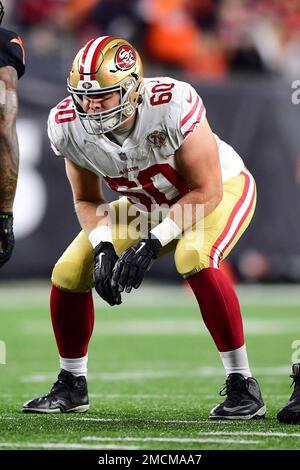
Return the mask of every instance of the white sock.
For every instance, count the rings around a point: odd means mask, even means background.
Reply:
[[[224,366],[227,376],[232,373],[237,373],[241,374],[246,378],[252,376],[249,366],[246,348],[245,344],[237,349],[231,351],[221,352],[219,351],[220,356]]]
[[[75,377],[82,376],[87,376],[87,371],[88,353],[86,356],[79,358],[72,358],[72,359],[60,357],[60,365],[61,369],[63,369],[72,373]]]

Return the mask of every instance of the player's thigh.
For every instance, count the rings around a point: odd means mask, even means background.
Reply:
[[[211,267],[218,268],[220,261],[226,257],[242,235],[248,226],[253,216],[256,202],[256,191],[254,178],[246,169],[242,173],[226,181],[223,186],[223,196],[222,200],[218,206],[196,226],[185,234],[178,242],[175,253],[175,262],[178,272],[184,277],[188,277],[206,268]]]

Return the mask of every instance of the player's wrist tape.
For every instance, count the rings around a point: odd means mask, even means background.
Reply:
[[[108,242],[113,243],[112,236],[112,228],[108,226],[99,226],[92,230],[88,236],[89,240],[93,247],[94,248],[101,242]]]
[[[168,217],[166,217],[162,222],[149,232],[152,234],[159,240],[162,246],[162,247],[166,245],[170,242],[175,239],[180,235],[182,234],[182,230],[173,220]]]

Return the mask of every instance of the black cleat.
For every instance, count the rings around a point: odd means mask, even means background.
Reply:
[[[293,379],[294,390],[286,406],[285,406],[278,412],[277,417],[279,422],[291,424],[300,424],[300,363],[296,363],[298,364],[293,364],[292,369],[292,375],[289,376]]]
[[[221,391],[219,395],[223,396],[228,395],[225,401],[211,410],[209,418],[211,419],[230,420],[241,419],[246,420],[264,418],[266,412],[266,408],[263,401],[258,383],[254,378],[250,377],[246,379],[244,376],[238,373],[233,373],[228,376],[225,386]]]
[[[62,369],[58,376],[58,380],[54,384],[50,392],[46,395],[26,402],[23,406],[22,411],[28,413],[48,413],[71,412],[86,412],[89,408],[89,402],[86,378],[83,376],[76,377],[71,373]]]

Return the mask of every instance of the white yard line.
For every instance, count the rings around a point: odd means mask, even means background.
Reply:
[[[123,399],[134,400],[187,400],[185,399],[194,400],[201,400],[205,399],[210,400],[215,400],[217,396],[217,393],[213,394],[204,394],[200,392],[197,394],[185,394],[179,395],[173,394],[134,394],[120,393],[116,394],[100,393],[89,393],[89,397],[95,399],[102,398],[100,399],[115,400]],[[264,394],[264,398],[273,399],[288,399],[288,394]],[[27,395],[22,395],[25,399]]]
[[[51,449],[55,449],[92,450],[100,450],[102,449],[107,450],[111,449],[124,450],[135,450],[140,448],[136,446],[122,446],[109,444],[107,445],[91,445],[87,444],[67,443],[49,443],[27,442],[22,443],[20,442],[0,442],[0,448],[34,448]]]
[[[183,373],[178,372],[180,371],[169,371],[165,370],[161,371],[153,370],[147,371],[130,371],[126,372],[122,371],[118,372],[96,373],[90,373],[88,376],[88,380],[118,381],[123,380],[147,380],[168,378],[185,376],[189,375],[193,376],[197,376],[199,374],[195,371],[191,371],[191,374]],[[20,377],[21,382],[43,382],[55,379],[55,373],[49,373],[43,374],[35,374],[27,376]]]
[[[89,397],[95,399],[117,400],[121,399],[128,400],[180,400],[188,399],[192,400],[207,399],[212,399],[216,397],[216,394],[204,394],[200,392],[196,394],[162,394],[138,393],[134,394],[122,393],[89,393]],[[5,398],[10,399],[17,400],[21,398],[24,399],[28,398],[28,393],[13,393],[9,394],[8,393],[1,395],[1,399]],[[279,398],[287,398],[287,395],[274,395],[274,397]],[[264,398],[269,395],[264,394]]]
[[[198,424],[202,421],[196,420],[159,420],[144,418],[132,418],[132,421],[143,422],[159,424]],[[131,419],[113,418],[95,418],[83,417],[79,419],[82,421],[100,422],[105,423],[115,423],[113,422],[119,423],[131,421]]]
[[[248,431],[250,432],[244,431],[235,432],[225,431],[218,431],[210,432],[202,431],[198,433],[202,436],[203,435],[211,435],[216,436],[216,435],[237,436],[257,436],[278,437],[285,437],[298,438],[300,437],[300,433],[296,433],[274,432],[269,432],[265,431],[261,432]]]
[[[186,424],[190,425],[209,424],[234,424],[233,420],[219,422],[207,419],[208,420],[181,420],[175,419],[171,420],[162,420],[143,418],[122,419],[112,418],[96,418],[82,417],[77,419],[75,418],[68,418],[75,420],[96,422],[103,423],[119,423],[131,421],[145,423],[150,424],[148,423],[155,424],[173,424],[177,425]]]
[[[194,377],[198,378],[209,377],[224,377],[224,372],[222,368],[216,367],[200,367],[193,370],[153,370],[131,371],[125,371],[90,373],[88,375],[88,380],[112,381],[135,380],[155,380],[167,378],[183,378]],[[253,368],[254,375],[269,376],[277,376],[288,375],[290,372],[291,365],[281,365],[274,367],[259,367]],[[54,371],[53,373],[47,373],[33,374],[20,377],[21,382],[37,383],[41,382],[54,381],[56,374]]]
[[[179,318],[171,318],[143,319],[139,318],[135,319],[102,320],[100,319],[95,326],[93,336],[208,336],[208,333],[199,315],[199,319]],[[269,319],[245,319],[244,324],[245,334],[257,336],[271,336],[295,333],[295,318],[274,319],[270,317]],[[19,326],[22,333],[30,336],[34,335],[44,335],[48,336],[52,335],[51,325],[49,319],[33,321],[29,320],[24,320],[20,322]]]
[[[128,295],[123,295],[123,303],[119,307],[120,311],[129,307],[134,310],[140,309],[146,305],[157,305],[161,307],[184,308],[197,307],[194,297],[188,290],[180,285],[170,286],[161,284],[153,284],[146,282],[139,289]],[[267,307],[296,306],[300,306],[300,294],[298,285],[243,285],[235,287],[242,306],[247,307],[263,306]],[[29,308],[38,307],[48,309],[49,300],[50,282],[41,282],[33,281],[27,282],[23,280],[19,282],[8,283],[1,283],[0,289],[1,303],[0,311],[10,308]],[[110,310],[109,306],[95,295],[96,308],[100,310]]]
[[[188,394],[187,395],[181,394],[183,395],[160,394],[125,394],[127,393],[122,394],[118,393],[118,394],[93,393],[88,393],[90,398],[99,398],[112,400],[116,399],[141,400],[149,399],[150,400],[183,400],[188,398],[190,399],[209,398],[213,398],[215,395],[204,395],[200,394],[196,395],[196,394],[192,395]]]
[[[217,396],[217,393],[203,394],[200,390],[199,393],[189,394],[191,393],[183,394],[164,394],[138,393],[134,394],[122,393],[89,393],[89,397],[93,399],[118,400],[122,399],[127,400],[186,400],[186,399],[198,401],[204,399],[211,400],[215,400]],[[1,398],[13,399],[14,400],[22,398],[23,399],[28,399],[28,393],[4,393],[6,394],[1,394]],[[264,398],[273,399],[278,399],[283,400],[288,398],[289,394],[268,394],[264,393]]]
[[[100,437],[92,436],[82,438],[81,441],[88,441],[106,443],[116,442],[125,443],[145,443],[149,442],[158,443],[167,443],[188,444],[197,443],[195,444],[207,443],[245,445],[256,445],[264,442],[260,440],[229,439],[215,438],[164,438],[148,437],[144,438],[126,437]],[[33,448],[52,449],[95,450],[108,450],[112,449],[125,450],[135,450],[141,448],[137,446],[110,444],[90,444],[68,443],[48,443],[40,442],[42,443],[34,442],[0,442],[0,448]]]
[[[155,442],[160,443],[164,442],[177,443],[210,443],[245,444],[259,444],[264,441],[258,440],[244,440],[209,438],[180,438],[166,437],[162,438],[156,437],[148,437],[144,438],[134,437],[118,437],[120,438],[112,437],[110,438],[106,437],[88,436],[81,439],[83,441],[112,442]]]
[[[128,419],[106,418],[95,418],[79,416],[75,417],[75,415],[64,415],[64,421],[73,421],[79,423],[83,421],[91,422],[110,423],[118,423],[123,422],[134,421],[144,423],[142,422],[157,424],[189,424],[193,425],[206,424],[217,424],[221,425],[225,424],[237,424],[232,420],[220,422],[207,419],[191,420],[161,420],[137,418]],[[21,416],[15,417],[0,416],[0,420],[12,420],[16,421],[22,419],[27,421],[36,419],[36,415],[22,414]],[[61,416],[51,414],[47,417],[52,420],[57,420],[61,419]]]

